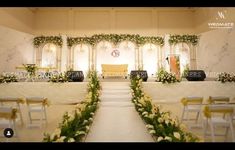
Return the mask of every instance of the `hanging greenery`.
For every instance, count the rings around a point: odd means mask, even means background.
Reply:
[[[61,36],[37,36],[39,37],[35,37],[33,41],[34,46],[37,48],[41,46],[42,44],[51,43],[52,43],[60,47],[62,47],[63,41]]]
[[[90,37],[78,37],[72,38],[74,37],[68,37],[67,39],[67,43],[68,47],[72,47],[72,46],[77,44],[81,44],[85,43],[86,44],[90,44],[93,46],[102,41],[106,41],[114,43],[116,45],[121,42],[126,41],[130,41],[137,44],[138,45],[143,45],[146,43],[151,43],[156,44],[162,46],[164,45],[164,38],[160,37],[153,37],[145,36],[141,36],[137,34],[96,34]]]
[[[187,43],[187,44],[191,43],[193,45],[197,45],[199,41],[199,36],[195,35],[170,35],[169,43],[170,45],[174,45],[178,43]]]
[[[162,46],[164,45],[164,38],[160,37],[155,37],[143,36],[145,37],[140,37],[138,41],[139,46],[140,45],[144,45],[146,43],[150,43]]]

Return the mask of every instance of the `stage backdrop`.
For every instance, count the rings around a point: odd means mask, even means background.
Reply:
[[[97,45],[96,52],[96,68],[99,74],[103,73],[102,72],[101,64],[128,64],[128,73],[129,75],[130,71],[135,69],[135,54],[136,54],[135,50],[135,46],[133,43],[129,42],[123,42],[116,46],[116,47],[111,44],[112,43],[106,42],[101,42]]]

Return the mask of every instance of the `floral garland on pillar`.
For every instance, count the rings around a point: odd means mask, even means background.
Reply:
[[[138,76],[135,78],[131,79],[131,84],[132,102],[134,103],[135,107],[135,108],[146,124],[146,128],[150,131],[149,132],[153,137],[155,141],[160,142],[199,142],[200,140],[198,137],[189,132],[187,132],[185,125],[179,123],[178,119],[175,119],[170,116],[170,112],[165,112],[161,111],[160,106],[156,105],[152,103],[152,99],[145,93],[143,92],[142,87],[142,79]]]
[[[159,37],[141,36],[137,34],[96,34],[90,37],[67,37],[67,46],[71,48],[73,45],[80,44],[84,44],[82,43],[93,45],[91,46],[95,46],[98,43],[102,41],[106,41],[111,42],[115,45],[116,45],[121,42],[126,41],[130,41],[134,43],[138,46],[140,45],[144,45],[146,43],[151,43],[156,44],[162,46],[164,45],[164,38],[160,37]]]
[[[86,136],[88,133],[91,125],[93,121],[93,118],[98,107],[98,105],[100,101],[99,97],[101,88],[101,86],[96,72],[91,72],[89,78],[88,89],[87,91],[88,93],[84,101],[83,101],[79,104],[76,105],[75,110],[71,113],[66,112],[63,117],[63,120],[59,127],[51,135],[47,133],[48,134],[44,134],[44,138],[43,141],[46,142],[81,142],[85,140]]]
[[[33,40],[33,45],[37,48],[39,48],[42,44],[51,43],[52,43],[60,47],[61,48],[63,44],[63,41],[61,36],[37,36],[39,37],[35,37]]]

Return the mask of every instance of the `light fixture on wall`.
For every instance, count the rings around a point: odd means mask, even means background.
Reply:
[[[85,50],[83,48],[83,44],[80,44],[80,52],[84,52]]]
[[[105,51],[107,50],[107,46],[104,40],[102,43],[101,49]]]
[[[153,50],[152,47],[152,43],[150,43],[150,49],[149,47],[148,51],[152,51]]]
[[[130,50],[129,41],[126,41],[125,48],[126,50]]]

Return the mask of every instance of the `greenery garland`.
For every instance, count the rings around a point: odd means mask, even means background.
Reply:
[[[82,142],[88,133],[90,128],[90,126],[93,121],[94,114],[98,107],[98,104],[100,101],[99,97],[101,88],[99,80],[96,72],[92,72],[89,77],[88,90],[87,88],[88,93],[84,101],[77,105],[76,106],[75,110],[71,113],[66,112],[63,117],[63,121],[62,122],[56,130],[51,135],[47,133],[48,134],[44,134],[44,138],[43,141],[46,142]]]
[[[37,36],[39,37],[35,37],[33,40],[33,43],[36,48],[40,47],[42,44],[51,43],[52,43],[60,47],[61,48],[63,44],[63,41],[61,36]]]
[[[162,37],[155,37],[145,36],[141,36],[137,34],[96,34],[90,37],[67,37],[67,46],[71,48],[73,45],[80,44],[89,44],[93,46],[102,41],[106,41],[114,43],[115,45],[121,42],[126,41],[130,41],[135,43],[138,45],[143,45],[146,43],[151,43],[156,44],[162,46],[164,45],[164,38]]]
[[[175,119],[170,116],[170,112],[164,112],[160,110],[160,106],[155,105],[152,103],[152,99],[146,94],[143,92],[142,87],[142,79],[138,76],[135,78],[131,79],[131,84],[132,102],[134,103],[135,107],[136,110],[145,122],[147,124],[146,127],[149,131],[149,132],[157,142],[197,142],[201,140],[198,137],[187,131],[185,125],[179,123],[178,119],[177,118]]]
[[[189,44],[190,43],[195,46],[196,45],[198,44],[199,40],[199,36],[195,35],[170,35],[169,41],[168,41],[170,45],[174,45],[178,43],[185,43]]]
[[[18,82],[17,76],[13,74],[8,74],[4,75],[0,75],[0,83],[7,83],[14,82]]]

